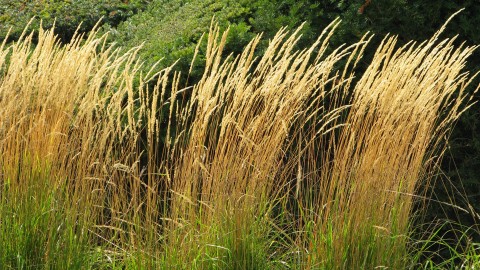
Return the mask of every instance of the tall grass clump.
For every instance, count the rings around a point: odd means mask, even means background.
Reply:
[[[138,48],[122,53],[93,32],[87,37],[77,36],[67,45],[61,46],[52,31],[38,30],[38,44],[32,45],[32,35],[25,35],[17,42],[0,48],[0,265],[15,268],[51,268],[232,269],[354,269],[384,267],[399,269],[409,267],[408,241],[415,197],[423,194],[443,153],[443,144],[452,124],[468,106],[469,96],[465,90],[473,77],[461,71],[475,47],[454,46],[454,40],[438,41],[441,30],[428,41],[397,47],[395,37],[387,37],[377,50],[370,65],[362,76],[355,77],[355,68],[371,37],[367,35],[354,45],[330,48],[328,42],[340,21],[333,21],[310,48],[297,50],[300,29],[290,34],[284,28],[278,32],[262,55],[256,57],[261,35],[252,40],[239,56],[223,54],[228,31],[223,34],[213,25],[207,38],[205,73],[197,84],[180,88],[181,73],[170,74],[170,68],[140,75],[141,63],[136,56]],[[156,77],[156,86],[149,89],[147,82]]]
[[[364,42],[327,51],[328,39],[336,25],[335,21],[311,48],[295,52],[296,32],[287,38],[281,30],[258,60],[252,58],[257,39],[253,40],[240,56],[222,61],[220,54],[226,37],[209,40],[206,71],[201,81],[193,87],[192,98],[180,113],[180,133],[172,153],[181,157],[174,158],[171,213],[175,228],[181,227],[172,245],[188,254],[193,241],[195,246],[210,245],[229,254],[243,254],[235,260],[244,260],[245,233],[258,228],[259,220],[269,225],[266,231],[257,235],[268,245],[282,249],[282,241],[291,241],[298,248],[290,251],[294,259],[299,254],[298,268],[349,269],[384,267],[403,268],[411,266],[407,247],[413,210],[414,199],[425,192],[443,152],[444,141],[452,124],[467,107],[470,95],[464,91],[473,78],[467,73],[462,72],[466,59],[477,47],[454,46],[455,39],[438,41],[442,28],[429,40],[419,44],[412,42],[402,47],[397,47],[395,37],[387,37],[378,48],[366,72],[356,82],[352,70],[365,48]],[[211,257],[206,247],[200,256]],[[227,230],[211,231],[219,226],[227,226]],[[236,237],[225,246],[222,239]]]
[[[352,89],[351,104],[343,126],[329,139],[327,152],[332,154],[325,159],[324,152],[319,154],[322,165],[316,173],[312,170],[319,166],[306,164],[307,171],[312,171],[309,181],[317,184],[319,188],[312,200],[307,203],[305,209],[314,209],[311,215],[306,214],[307,247],[309,247],[308,259],[331,267],[350,268],[371,268],[381,266],[397,268],[404,268],[408,266],[406,247],[415,194],[423,196],[435,171],[435,166],[443,155],[445,139],[452,124],[468,106],[470,96],[465,89],[472,79],[463,69],[466,59],[477,47],[453,46],[455,39],[438,41],[442,28],[429,40],[419,44],[412,42],[397,49],[396,37],[387,37],[379,46],[368,68]]]
[[[140,227],[147,228],[155,218],[152,209],[156,205],[145,186],[156,187],[150,181],[153,175],[151,165],[156,159],[149,151],[150,165],[144,165],[149,174],[148,180],[143,178],[139,162],[142,152],[150,149],[140,149],[140,133],[145,127],[141,119],[153,106],[147,110],[140,101],[143,87],[135,74],[139,66],[135,50],[120,55],[119,50],[105,44],[105,36],[96,39],[94,31],[86,38],[77,35],[69,44],[62,46],[52,30],[46,31],[39,29],[37,45],[32,44],[32,35],[23,35],[21,39],[7,47],[3,44],[0,50],[0,202],[0,243],[0,266],[13,268],[82,269],[108,257],[111,262],[117,253],[126,247],[135,247],[148,233],[138,232],[137,238],[132,236]],[[104,249],[107,256],[100,256],[97,251]],[[139,208],[145,204],[146,211]]]
[[[171,151],[172,199],[170,209],[172,246],[181,249],[183,257],[191,251],[198,252],[193,246],[201,245],[201,254],[190,254],[206,260],[232,260],[233,269],[255,269],[274,268],[273,261],[269,256],[282,246],[283,228],[271,225],[281,222],[283,213],[277,210],[288,195],[281,193],[289,190],[292,160],[296,165],[297,159],[287,158],[288,149],[298,141],[296,137],[300,127],[309,121],[314,125],[323,124],[316,132],[320,134],[330,128],[330,123],[346,108],[341,106],[327,112],[321,104],[324,97],[332,95],[351,81],[351,74],[334,72],[341,59],[350,61],[349,54],[363,48],[365,42],[327,52],[328,40],[339,21],[335,21],[325,30],[316,43],[306,50],[295,52],[295,46],[299,38],[298,31],[290,35],[283,29],[276,35],[263,55],[255,59],[254,53],[261,36],[257,37],[246,47],[241,55],[222,58],[222,52],[226,38],[226,32],[221,37],[217,28],[210,31],[206,55],[206,70],[200,82],[193,87],[190,100],[177,115],[177,136]],[[266,264],[256,265],[260,254]],[[329,87],[335,79],[335,87]],[[259,254],[256,247],[261,249]]]

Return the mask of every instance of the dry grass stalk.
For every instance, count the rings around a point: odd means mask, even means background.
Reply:
[[[353,89],[353,97],[346,121],[331,148],[333,160],[323,160],[324,167],[312,178],[320,183],[319,194],[313,206],[317,214],[316,222],[319,227],[319,237],[333,231],[334,237],[329,245],[318,248],[316,256],[325,261],[325,254],[335,254],[335,264],[350,267],[363,263],[355,260],[368,257],[374,265],[380,265],[392,258],[399,258],[398,254],[404,251],[414,199],[413,194],[422,194],[428,187],[434,163],[440,160],[444,150],[444,140],[452,124],[467,107],[469,95],[465,90],[473,78],[469,74],[462,72],[467,58],[477,47],[454,46],[454,40],[437,41],[442,29],[429,40],[420,44],[412,43],[396,49],[396,37],[387,37],[378,48],[370,65]],[[373,244],[372,250],[368,250],[365,243]],[[353,260],[346,263],[345,255]]]
[[[191,88],[179,90],[180,74],[175,74],[169,82],[171,68],[136,80],[140,66],[134,49],[124,54],[105,44],[105,37],[95,38],[95,31],[84,41],[78,36],[67,46],[60,46],[52,31],[39,31],[38,45],[32,46],[32,34],[7,48],[4,43],[0,48],[0,177],[2,198],[18,198],[34,185],[62,193],[70,218],[91,232],[96,239],[117,250],[140,249],[144,252],[160,252],[158,234],[165,233],[159,223],[166,220],[171,238],[162,244],[162,250],[172,248],[188,254],[201,243],[215,246],[216,238],[208,234],[217,226],[236,234],[234,245],[242,246],[242,236],[256,220],[271,219],[273,204],[289,205],[284,210],[295,222],[283,233],[308,250],[307,267],[320,263],[342,267],[363,265],[358,260],[367,256],[374,266],[385,263],[389,255],[403,250],[406,243],[391,236],[407,233],[412,208],[413,194],[426,187],[432,161],[442,156],[442,140],[463,109],[468,95],[465,90],[472,78],[461,70],[475,47],[454,47],[453,40],[438,42],[438,33],[429,41],[396,49],[395,38],[385,38],[365,74],[353,85],[353,70],[368,41],[368,36],[351,46],[328,50],[328,41],[339,22],[335,20],[309,49],[295,51],[300,29],[290,35],[283,29],[273,38],[263,56],[255,58],[254,53],[261,37],[254,38],[239,56],[222,57],[227,35],[213,26],[208,37],[206,70],[200,82]],[[158,112],[165,110],[169,116],[165,152],[160,154],[161,120]],[[149,90],[143,80],[157,75],[157,86]],[[292,215],[291,200],[302,213],[299,218]],[[190,100],[180,100],[177,95],[191,90]]]
[[[193,87],[191,100],[180,113],[182,121],[178,124],[182,138],[173,147],[173,192],[171,217],[175,222],[172,228],[177,228],[179,223],[184,225],[200,223],[208,226],[221,223],[226,219],[234,219],[231,230],[238,231],[253,224],[255,217],[261,214],[265,202],[288,197],[281,193],[291,184],[290,169],[296,167],[297,159],[288,159],[285,164],[286,152],[297,140],[298,134],[308,120],[322,126],[315,131],[315,136],[319,136],[337,124],[335,120],[347,107],[340,104],[342,99],[341,91],[350,84],[352,76],[347,69],[364,49],[365,41],[327,53],[328,41],[339,22],[335,21],[326,28],[316,43],[309,48],[298,52],[294,50],[301,29],[290,35],[283,29],[274,37],[264,54],[258,59],[254,59],[254,51],[261,37],[255,38],[238,57],[222,60],[222,52],[227,33],[220,36],[218,28],[213,28],[209,34],[206,71],[200,82]],[[321,103],[326,95],[338,98],[338,106],[328,113]],[[342,60],[346,60],[345,72],[335,72],[335,67]],[[190,245],[188,236],[178,236]],[[202,236],[201,228],[199,232],[192,231],[188,233]]]
[[[162,180],[158,173],[158,159],[152,137],[158,137],[155,112],[156,103],[162,103],[159,91],[165,91],[168,69],[159,80],[159,87],[155,88],[152,96],[148,96],[143,81],[135,83],[140,65],[136,56],[137,48],[121,55],[117,49],[105,45],[105,36],[96,39],[96,32],[92,32],[85,40],[80,36],[75,37],[69,45],[61,46],[51,30],[38,32],[38,44],[32,45],[33,33],[8,47],[2,46],[0,50],[0,61],[2,73],[0,80],[0,178],[3,188],[1,196],[19,196],[27,193],[26,189],[42,187],[65,195],[65,206],[71,213],[67,218],[87,223],[87,229],[109,241],[136,245],[127,236],[138,230],[139,224],[146,227],[154,226],[158,213],[155,188]],[[148,164],[148,182],[144,178],[139,164],[142,150],[139,143],[143,128],[149,133]],[[148,205],[149,213],[139,211],[142,205]],[[133,224],[134,219],[140,222]],[[143,123],[148,120],[147,127]]]

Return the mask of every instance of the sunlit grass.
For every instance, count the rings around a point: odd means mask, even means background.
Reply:
[[[70,44],[60,45],[52,31],[39,31],[38,44],[32,44],[30,35],[9,46],[1,45],[0,57],[0,265],[9,268],[32,269],[132,269],[351,269],[436,267],[451,266],[449,257],[440,265],[423,259],[424,248],[412,249],[411,226],[414,199],[424,195],[443,153],[445,140],[452,124],[469,105],[471,94],[464,91],[473,78],[462,69],[475,47],[454,46],[453,40],[439,41],[441,30],[429,40],[419,44],[413,42],[399,48],[394,37],[387,37],[378,48],[370,65],[362,76],[355,76],[355,68],[371,37],[367,35],[355,44],[331,49],[328,43],[340,21],[333,21],[311,47],[301,51],[296,50],[299,34],[281,29],[261,56],[254,56],[261,37],[254,38],[239,56],[223,54],[227,35],[213,25],[207,38],[205,73],[199,82],[187,88],[178,86],[182,75],[166,69],[156,73],[138,74],[141,64],[136,48],[124,54],[106,43],[105,36],[95,39],[95,31],[85,38],[76,36]],[[453,254],[451,260],[470,266],[478,265],[477,245],[473,243],[462,253]],[[151,77],[158,81],[154,88],[147,88]]]

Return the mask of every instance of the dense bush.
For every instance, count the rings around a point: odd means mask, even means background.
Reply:
[[[152,2],[146,11],[138,14],[121,24],[115,29],[107,29],[112,31],[111,40],[127,49],[144,43],[140,53],[141,57],[146,60],[145,67],[147,68],[159,61],[162,68],[179,60],[175,69],[187,72],[197,44],[202,34],[207,33],[213,17],[224,28],[229,24],[232,33],[229,44],[233,47],[239,48],[252,37],[249,26],[244,22],[250,10],[239,1],[228,0],[214,1],[210,0],[188,1],[179,1],[162,0]],[[201,68],[205,56],[201,53],[197,59],[196,65]],[[194,69],[192,76],[197,77],[201,74],[201,70]]]
[[[32,29],[37,29],[41,21],[43,21],[43,27],[50,28],[55,21],[56,31],[63,42],[68,41],[72,36],[80,23],[82,23],[80,31],[85,32],[91,30],[94,25],[103,17],[103,22],[112,25],[116,25],[120,22],[131,16],[141,9],[145,7],[150,0],[89,0],[79,1],[65,0],[43,1],[22,1],[0,0],[0,40],[4,39],[9,29],[11,29],[10,37],[16,40],[32,17],[37,17],[32,23]]]
[[[318,35],[320,30],[327,26],[337,16],[324,11],[328,8],[332,9],[332,4],[324,5],[307,1],[272,1],[262,0],[258,1],[248,0],[200,0],[196,1],[188,0],[159,0],[151,3],[147,10],[132,17],[115,28],[106,26],[107,30],[112,30],[111,40],[126,48],[130,48],[143,43],[143,48],[140,54],[147,62],[147,67],[156,62],[161,60],[161,66],[167,66],[179,60],[175,69],[187,72],[196,46],[202,34],[208,32],[212,17],[224,29],[229,26],[230,32],[227,42],[226,54],[234,52],[238,53],[249,40],[258,33],[262,33],[264,37],[258,50],[262,51],[276,32],[283,26],[294,28],[305,22],[302,32],[303,37],[299,43],[299,47],[304,47],[312,42]],[[194,77],[200,74],[204,56],[201,51],[195,65],[200,70],[194,69]]]

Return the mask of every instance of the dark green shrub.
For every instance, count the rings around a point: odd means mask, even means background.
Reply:
[[[208,31],[213,17],[224,30],[230,24],[230,49],[241,48],[253,35],[250,31],[250,27],[244,22],[249,13],[249,9],[238,1],[228,0],[215,1],[211,0],[186,1],[176,0],[172,1],[166,0],[151,2],[147,10],[134,16],[114,29],[107,26],[105,30],[112,30],[111,40],[126,49],[144,44],[140,53],[145,62],[145,69],[149,69],[154,63],[160,61],[160,67],[165,67],[179,60],[175,68],[187,73],[198,42],[201,36]],[[196,59],[196,66],[200,68],[205,60],[201,52]],[[201,69],[194,69],[190,77],[198,77],[201,73]]]
[[[64,43],[68,41],[73,35],[79,24],[82,23],[79,31],[84,32],[91,30],[94,25],[103,17],[102,22],[111,25],[116,25],[127,18],[131,16],[147,5],[150,0],[101,0],[97,1],[93,0],[76,1],[68,0],[40,1],[22,1],[0,0],[0,40],[4,39],[9,29],[12,28],[10,36],[13,39],[17,39],[33,16],[37,18],[32,22],[31,29],[37,29],[42,20],[44,28],[50,28],[55,21],[56,27],[56,32]]]

